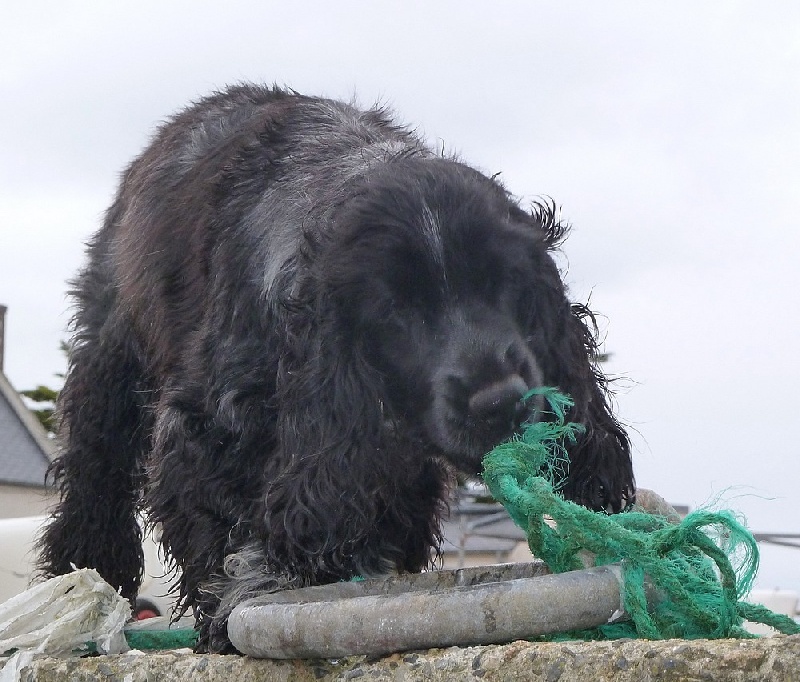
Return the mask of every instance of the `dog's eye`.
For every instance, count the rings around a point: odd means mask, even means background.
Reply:
[[[503,305],[517,299],[518,293],[522,287],[523,275],[516,270],[502,269],[484,273],[484,279],[480,285],[479,289],[483,294],[486,300],[494,303],[498,305]]]
[[[370,305],[365,317],[369,322],[379,327],[384,328],[401,329],[407,326],[407,316],[405,313],[406,306],[396,298],[387,296],[375,299]]]
[[[395,328],[403,328],[407,326],[407,322],[406,319],[397,308],[389,307],[384,312],[380,320],[383,325]]]

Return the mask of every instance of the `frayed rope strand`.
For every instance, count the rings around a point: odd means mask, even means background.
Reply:
[[[580,425],[565,422],[572,401],[554,388],[545,387],[528,392],[525,399],[541,394],[549,408],[511,440],[496,447],[484,459],[484,480],[493,496],[505,506],[514,521],[526,532],[531,551],[555,573],[584,568],[588,551],[595,566],[619,562],[623,569],[623,602],[632,621],[571,634],[587,640],[638,636],[647,639],[751,637],[742,627],[743,619],[764,623],[786,634],[800,633],[800,625],[767,609],[741,601],[751,588],[757,571],[759,556],[754,536],[729,512],[696,511],[675,525],[663,517],[640,511],[629,511],[612,516],[592,511],[564,499],[559,493],[569,470],[567,447],[583,431]],[[647,593],[660,595],[648,611]]]

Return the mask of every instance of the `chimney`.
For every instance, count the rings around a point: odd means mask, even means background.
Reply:
[[[5,329],[5,315],[8,308],[0,303],[0,372],[3,372],[4,364],[3,365],[4,357],[4,351]]]
[[[6,345],[6,311],[8,308],[0,303],[0,372],[3,372],[3,356],[5,355]]]

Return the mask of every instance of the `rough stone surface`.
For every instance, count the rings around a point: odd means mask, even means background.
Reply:
[[[137,652],[121,655],[69,660],[47,659],[36,661],[22,675],[23,682],[143,682],[175,680],[205,682],[259,681],[296,682],[324,682],[329,680],[388,681],[397,682],[416,680],[480,680],[484,682],[530,680],[553,682],[604,682],[695,681],[732,682],[759,680],[777,682],[800,680],[800,636],[780,636],[756,640],[673,640],[657,642],[642,640],[621,640],[610,642],[533,643],[520,641],[504,645],[442,649],[394,654],[380,659],[350,658],[334,661],[284,661],[258,660],[235,656],[199,655],[177,652],[144,655]]]

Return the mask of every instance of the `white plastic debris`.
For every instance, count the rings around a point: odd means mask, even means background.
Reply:
[[[107,654],[126,652],[128,648],[122,629],[131,616],[130,604],[93,569],[78,569],[71,573],[53,578],[35,586],[0,604],[0,655],[11,650],[17,650],[0,670],[0,682],[13,682],[19,679],[19,674],[36,656],[70,656],[85,650],[88,643],[94,642],[99,652]]]

